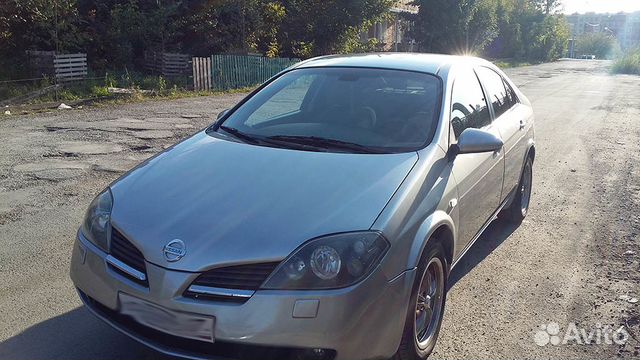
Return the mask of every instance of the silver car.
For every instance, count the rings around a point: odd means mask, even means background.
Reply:
[[[84,304],[96,315],[120,331],[162,353],[195,359],[247,358],[252,359],[424,359],[433,351],[444,313],[448,274],[491,221],[500,215],[519,223],[527,214],[531,194],[532,166],[535,156],[532,105],[503,72],[489,62],[477,58],[413,54],[370,54],[353,56],[329,56],[304,61],[274,77],[228,111],[222,112],[213,125],[141,164],[105,189],[90,205],[73,249],[71,277]]]

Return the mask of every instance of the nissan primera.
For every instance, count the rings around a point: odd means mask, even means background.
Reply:
[[[363,359],[424,359],[433,351],[444,312],[448,274],[487,226],[498,215],[518,223],[527,215],[532,185],[532,167],[535,156],[532,109],[529,101],[507,76],[492,64],[477,58],[413,54],[372,54],[368,55],[322,57],[303,62],[277,75],[228,111],[223,111],[211,126],[141,164],[105,189],[90,205],[74,246],[70,274],[83,302],[95,315],[129,336],[161,352],[188,358],[299,358],[348,360]]]

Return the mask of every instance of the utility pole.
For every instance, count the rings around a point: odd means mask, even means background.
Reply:
[[[55,25],[54,34],[55,48],[55,52],[54,59],[55,59],[57,54],[59,54],[59,41],[58,30],[59,26],[58,21],[58,0],[54,0],[54,11]],[[55,69],[55,60],[54,62],[54,77],[55,89],[54,87],[55,92],[55,96],[56,102],[58,99],[58,80]]]
[[[59,43],[58,30],[59,26],[58,21],[58,0],[54,0],[54,16],[55,20],[54,37],[55,46],[56,54],[59,52]]]
[[[240,9],[241,17],[241,43],[242,41],[241,48],[244,56],[247,52],[246,43],[246,34],[245,13],[245,0],[240,0],[242,1],[238,3],[241,7]]]

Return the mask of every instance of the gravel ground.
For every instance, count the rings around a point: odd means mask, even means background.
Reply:
[[[633,301],[640,296],[640,77],[608,75],[606,61],[565,61],[556,63],[513,69],[508,72],[532,101],[536,112],[537,155],[534,170],[534,190],[531,213],[521,226],[514,227],[499,221],[494,222],[452,274],[444,326],[433,358],[451,359],[578,358],[640,358],[640,304]],[[112,330],[82,309],[67,274],[73,238],[86,208],[93,196],[131,167],[210,123],[217,113],[239,101],[243,94],[164,101],[154,101],[110,107],[60,111],[34,115],[0,117],[0,276],[4,281],[0,293],[0,359],[159,359],[159,355]],[[623,345],[604,343],[607,328],[622,329],[630,336]],[[583,344],[591,332],[591,345]],[[582,336],[567,339],[566,334]]]

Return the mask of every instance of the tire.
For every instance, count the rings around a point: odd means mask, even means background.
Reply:
[[[532,189],[533,169],[533,161],[531,157],[528,157],[524,166],[514,199],[509,207],[502,211],[501,215],[510,222],[518,224],[522,222],[528,213],[530,202]]]
[[[427,246],[420,261],[411,295],[404,329],[400,346],[392,360],[422,360],[427,359],[434,349],[441,327],[446,301],[447,283],[449,272],[449,266],[444,249],[440,243],[431,240],[432,244]],[[429,301],[432,315],[428,320],[427,328],[425,334],[417,334],[417,325],[427,323],[422,317],[428,314],[425,304],[418,305],[418,293],[423,293],[421,304]],[[433,290],[430,285],[425,289],[425,281],[436,279],[441,283],[436,285],[436,296],[430,297],[431,301],[427,300],[423,292]],[[441,274],[434,274],[439,267]]]

